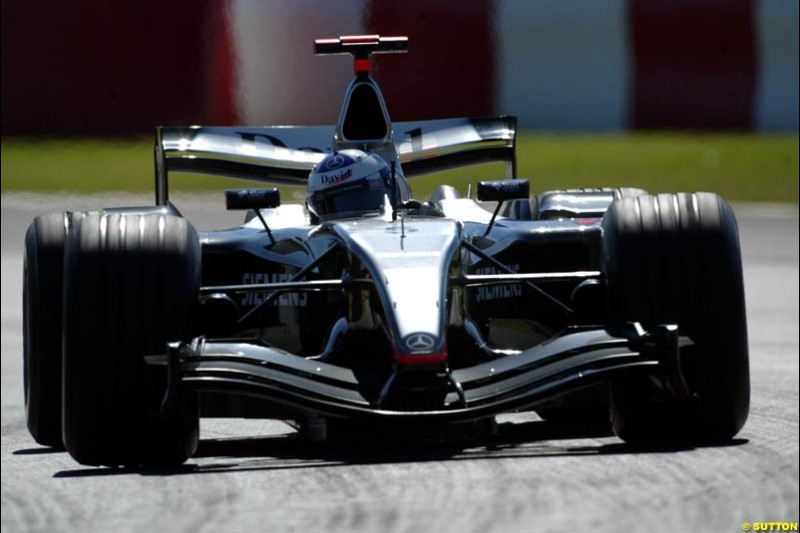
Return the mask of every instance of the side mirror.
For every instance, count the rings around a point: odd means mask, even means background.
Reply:
[[[231,189],[225,190],[226,206],[226,210],[248,210],[252,209],[262,224],[269,238],[274,246],[275,240],[269,227],[260,210],[267,208],[274,208],[280,206],[280,191],[276,188],[251,188],[249,189]]]
[[[510,180],[488,181],[478,182],[477,194],[479,201],[494,201],[498,202],[483,237],[487,237],[493,226],[504,201],[518,199],[527,199],[529,196],[529,182],[525,179],[514,179]]]
[[[525,179],[513,179],[511,180],[487,181],[479,182],[477,188],[477,196],[480,201],[497,201],[501,202],[516,199],[527,199],[530,194],[529,180]]]
[[[226,209],[231,210],[245,210],[252,209],[257,210],[267,208],[274,208],[280,206],[280,191],[276,188],[250,188],[246,189],[225,189]]]

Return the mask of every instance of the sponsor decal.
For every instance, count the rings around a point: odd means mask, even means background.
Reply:
[[[243,200],[248,199],[258,200],[262,199],[268,195],[270,191],[261,190],[257,189],[241,189],[236,193],[239,198]]]
[[[256,272],[243,274],[242,284],[253,284],[285,282],[290,281],[292,274],[288,273],[269,273]],[[292,293],[283,293],[273,300],[269,305],[276,307],[305,307],[308,302],[308,294],[304,292],[294,292]],[[272,291],[265,291],[263,292],[252,292],[242,294],[240,302],[241,306],[254,306],[262,303],[267,296]]]
[[[481,302],[514,298],[522,296],[523,292],[523,287],[519,284],[508,284],[504,285],[490,285],[477,287],[475,294],[475,298],[477,302]],[[480,275],[490,275],[499,273],[495,267],[491,266],[476,269],[475,274]],[[508,267],[515,273],[519,271],[519,264],[512,264]]]
[[[333,170],[340,167],[345,164],[345,158],[341,155],[337,154],[337,155],[331,157],[326,161],[325,168],[328,170]]]
[[[425,333],[415,333],[405,337],[404,342],[407,349],[411,352],[429,352],[436,345],[436,339],[432,335]]]
[[[505,192],[512,193],[516,192],[525,188],[525,180],[507,180],[503,181],[498,181],[493,184],[495,188],[499,191]]]
[[[352,176],[352,169],[344,169],[338,173],[328,174],[320,174],[320,180],[323,185],[330,185],[338,183],[346,180]]]

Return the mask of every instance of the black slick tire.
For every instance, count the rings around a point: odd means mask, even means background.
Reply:
[[[733,211],[721,197],[710,193],[681,193],[625,198],[613,202],[603,218],[604,267],[609,287],[610,315],[615,322],[640,321],[646,329],[659,324],[678,323],[680,335],[690,337],[695,344],[681,349],[681,366],[693,400],[674,403],[657,401],[652,385],[643,379],[622,381],[611,386],[612,425],[616,434],[627,442],[650,445],[674,442],[691,445],[729,440],[741,429],[747,418],[750,398],[749,363],[743,282],[738,231]]]
[[[26,232],[23,265],[23,356],[26,421],[29,432],[37,443],[52,447],[62,447],[61,407],[62,403],[61,375],[62,363],[62,306],[64,249],[67,232],[72,215],[68,213],[54,213],[36,217]]]
[[[77,221],[68,238],[65,260],[64,327],[64,369],[63,439],[67,451],[81,464],[114,466],[175,465],[183,462],[195,451],[198,440],[198,415],[196,395],[183,394],[173,415],[166,419],[159,411],[166,385],[166,367],[146,365],[144,356],[165,354],[167,343],[191,338],[191,315],[196,304],[200,277],[200,246],[196,231],[184,218],[163,214],[136,214],[102,213],[89,215]]]

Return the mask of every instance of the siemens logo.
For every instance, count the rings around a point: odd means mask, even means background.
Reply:
[[[476,289],[475,298],[477,302],[481,302],[519,297],[523,295],[523,287],[519,284],[508,284],[506,285],[493,285],[481,286]],[[474,273],[478,275],[487,275],[496,274],[499,272],[492,266],[491,266],[476,269]],[[519,264],[512,264],[508,267],[515,273],[519,271]]]
[[[292,274],[288,273],[244,273],[243,276],[242,284],[278,283],[290,281]],[[298,292],[286,293],[281,294],[268,305],[275,306],[300,307],[306,307],[308,300],[308,294],[304,292]],[[254,306],[262,303],[271,291],[265,291],[263,292],[252,292],[243,294],[240,303],[243,306]]]

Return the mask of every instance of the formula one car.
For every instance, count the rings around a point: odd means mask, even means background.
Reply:
[[[65,447],[79,463],[91,465],[180,464],[192,455],[198,443],[198,417],[260,417],[292,421],[312,439],[322,439],[337,422],[369,428],[387,424],[403,427],[479,425],[501,413],[536,410],[546,419],[586,422],[601,416],[622,440],[647,446],[673,442],[692,445],[731,439],[745,423],[749,406],[748,348],[738,234],[733,212],[724,200],[711,193],[649,194],[639,189],[612,188],[551,191],[530,197],[528,181],[516,177],[514,118],[508,116],[391,123],[381,92],[369,74],[370,54],[407,51],[408,38],[370,35],[316,40],[316,54],[353,54],[355,70],[336,126],[158,128],[155,141],[156,205],[37,217],[26,235],[24,302],[25,393],[28,426],[37,443]],[[306,205],[282,205],[276,188],[233,189],[226,192],[227,208],[247,211],[241,227],[198,233],[168,199],[168,176],[175,172],[191,172],[307,186]],[[445,169],[495,161],[505,163],[505,179],[477,183],[478,202],[443,184],[426,201],[414,200],[408,179]]]

